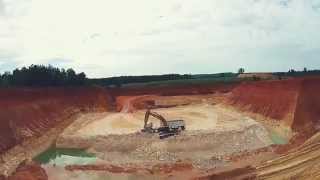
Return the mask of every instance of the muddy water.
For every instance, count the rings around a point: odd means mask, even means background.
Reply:
[[[34,160],[42,164],[48,164],[58,166],[62,166],[74,164],[82,165],[95,163],[97,159],[94,155],[86,152],[86,151],[79,149],[75,149],[59,148],[51,147],[51,148],[34,158]]]

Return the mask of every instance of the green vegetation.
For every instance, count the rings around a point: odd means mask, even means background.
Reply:
[[[182,75],[178,74],[166,74],[164,75],[154,75],[134,76],[125,76],[115,77],[96,79],[91,79],[89,80],[89,84],[99,85],[104,86],[108,86],[113,85],[119,87],[125,84],[138,83],[146,83],[160,81],[164,81],[181,80],[192,79],[192,76],[187,74]]]
[[[109,87],[133,86],[164,86],[168,85],[201,84],[211,84],[219,82],[227,83],[241,81],[257,81],[262,79],[256,76],[248,78],[238,78],[238,75],[245,72],[245,68],[239,68],[237,73],[232,73],[202,74],[190,75],[192,74],[182,74],[184,75],[176,74],[153,75],[133,76],[124,76],[92,79],[86,78],[86,74],[82,72],[77,74],[73,69],[70,68],[66,70],[57,68],[50,65],[46,66],[42,65],[31,65],[31,66],[13,70],[12,72],[5,72],[4,74],[0,74],[0,87],[14,87],[27,86],[36,87],[59,86],[74,86],[93,85]],[[305,67],[302,71],[298,71],[291,69],[287,72],[280,72],[272,73],[280,79],[285,79],[288,77],[296,77],[320,75],[320,70],[309,70]]]
[[[295,77],[312,76],[319,76],[320,74],[320,70],[307,70],[307,68],[305,68],[301,71],[297,71],[293,69],[291,69],[287,72],[276,72],[272,74],[278,76],[279,79],[282,79],[286,77]]]
[[[188,79],[176,80],[158,81],[154,81],[145,83],[132,83],[124,85],[124,86],[129,87],[150,86],[159,86],[186,85],[191,85],[189,84],[198,85],[208,84],[221,83],[230,83],[239,81],[242,79],[237,78],[237,75],[232,73],[230,74],[226,73],[223,73],[219,74],[208,74],[196,75],[192,75],[192,78]],[[228,74],[226,75],[220,76],[223,74]]]
[[[238,73],[239,74],[243,74],[245,71],[245,69],[243,68],[239,68]]]
[[[73,69],[66,69],[68,70],[56,68],[50,65],[49,66],[39,65],[31,65],[31,66],[13,70],[13,72],[6,72],[0,76],[0,86],[4,87],[19,86],[75,86],[84,85],[87,79],[85,73],[81,73],[77,74]]]
[[[233,82],[238,80],[236,73],[220,73],[216,74],[203,74],[191,75],[187,74],[183,75],[175,74],[162,75],[146,76],[127,76],[115,77],[99,79],[89,79],[89,84],[92,84],[106,86],[118,86],[116,87],[124,86],[128,87],[128,86],[132,87],[139,86],[160,86],[173,85],[196,84],[209,84],[219,82]]]

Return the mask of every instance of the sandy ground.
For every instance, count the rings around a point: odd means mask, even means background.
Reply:
[[[143,179],[154,180],[181,180],[194,179],[191,177],[196,177],[194,176],[200,173],[200,172],[191,169],[191,170],[179,172],[175,171],[176,172],[166,173],[161,173],[153,172],[153,173],[143,170],[141,172],[131,173],[116,172],[111,172],[100,170],[87,170],[83,171],[81,170],[73,171],[69,171],[62,167],[43,166],[43,167],[48,175],[49,179],[50,180],[106,180],[139,180]]]
[[[219,105],[213,105],[202,103],[170,108],[163,108],[153,110],[168,119],[181,119],[185,120],[186,126],[186,130],[177,136],[171,137],[164,140],[160,140],[158,134],[151,134],[141,133],[145,111],[139,111],[132,113],[102,113],[88,114],[83,116],[76,121],[61,134],[56,143],[57,147],[70,148],[86,148],[91,152],[96,154],[98,158],[108,163],[117,164],[137,163],[142,164],[146,163],[155,164],[164,162],[169,163],[180,161],[190,161],[195,167],[202,168],[211,168],[224,165],[223,157],[232,154],[248,150],[252,150],[268,146],[273,143],[266,128],[261,124],[252,119],[234,111],[225,108]],[[160,122],[156,119],[149,119],[155,124]]]
[[[239,113],[229,110],[218,105],[200,104],[192,105],[169,108],[156,109],[154,111],[164,116],[167,120],[176,119],[181,119],[185,120],[187,131],[197,130],[206,130],[223,131],[242,130],[245,128],[258,123],[249,117],[246,117]],[[141,110],[134,113],[112,113],[90,114],[82,116],[81,118],[72,125],[66,129],[62,136],[88,137],[101,136],[120,134],[128,134],[140,131],[143,126],[144,110]],[[159,126],[159,120],[150,117],[150,121],[156,126]]]

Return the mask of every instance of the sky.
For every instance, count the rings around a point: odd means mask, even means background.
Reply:
[[[70,68],[86,73],[88,77],[94,78],[124,75],[159,74],[176,73],[185,74],[231,72],[236,72],[241,66],[248,72],[287,71],[291,68],[302,70],[305,66],[309,69],[320,69],[320,0],[171,0],[23,0],[0,0],[0,72],[11,70],[17,67],[28,66],[32,64],[49,64],[63,68]]]

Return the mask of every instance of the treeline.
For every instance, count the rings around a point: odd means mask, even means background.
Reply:
[[[4,74],[0,74],[0,86],[4,87],[17,86],[78,86],[85,85],[87,80],[85,73],[81,72],[82,73],[77,73],[72,69],[70,68],[66,70],[57,68],[50,65],[49,66],[39,65],[31,65],[31,66],[13,70],[12,72],[5,72]]]
[[[118,86],[118,87],[124,84],[135,83],[144,83],[156,81],[163,81],[174,80],[191,79],[193,78],[192,75],[186,74],[182,75],[178,74],[167,74],[163,75],[153,75],[133,76],[123,76],[106,78],[96,79],[89,79],[89,84],[99,85],[106,86],[115,85],[113,86]]]
[[[287,72],[278,72],[272,74],[279,76],[277,77],[284,77],[289,76],[293,77],[310,76],[316,76],[320,75],[320,70],[307,70],[307,68],[305,68],[301,71],[298,71],[293,69],[289,69],[289,71]]]

